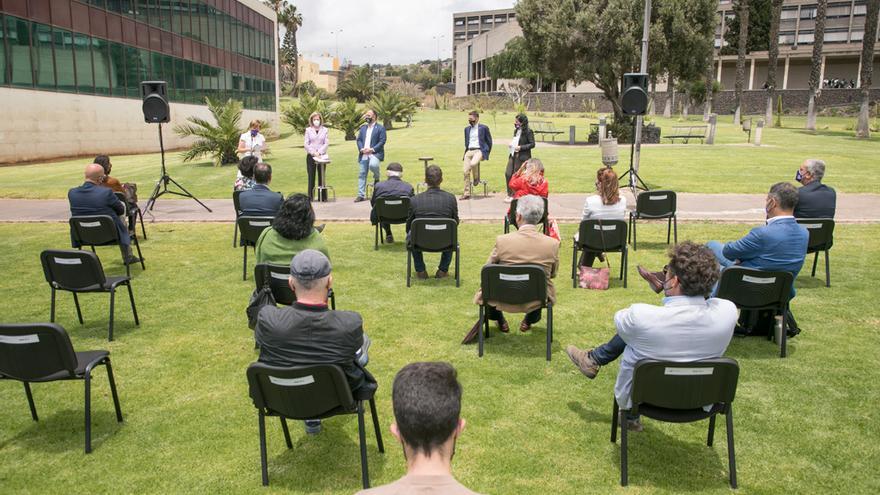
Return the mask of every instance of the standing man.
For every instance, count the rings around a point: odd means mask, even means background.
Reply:
[[[834,189],[822,183],[826,167],[824,161],[816,159],[807,159],[801,165],[795,177],[802,185],[798,190],[798,200],[793,212],[794,218],[833,218],[836,210],[836,193]]]
[[[426,191],[413,197],[410,204],[409,216],[406,223],[406,229],[409,238],[412,221],[418,218],[450,218],[459,223],[457,202],[455,196],[441,189],[442,177],[442,170],[437,165],[429,165],[425,171],[425,181],[428,187]],[[422,251],[413,249],[412,254],[413,262],[417,277],[421,279],[428,279]],[[435,278],[444,278],[448,276],[448,271],[452,258],[453,250],[442,252]]]
[[[470,111],[468,118],[469,125],[464,130],[464,136],[465,152],[463,158],[464,190],[461,199],[469,199],[472,192],[472,186],[478,185],[480,178],[480,170],[479,165],[482,160],[488,160],[492,145],[492,138],[488,126],[479,123],[479,113],[476,111]],[[474,175],[471,181],[471,171]]]
[[[360,202],[366,200],[366,182],[368,171],[372,171],[375,183],[379,181],[379,163],[384,160],[384,146],[386,142],[386,129],[377,122],[377,115],[374,110],[368,109],[363,116],[365,124],[360,127],[357,139],[357,144],[359,152],[358,159],[359,165],[358,194],[354,202]]]

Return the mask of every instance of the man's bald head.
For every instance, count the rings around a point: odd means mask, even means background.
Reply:
[[[92,163],[86,167],[85,172],[85,180],[91,182],[96,183],[100,183],[105,174],[104,168],[100,165],[96,163]]]

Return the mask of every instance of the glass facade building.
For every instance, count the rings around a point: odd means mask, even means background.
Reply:
[[[58,92],[140,99],[140,82],[146,80],[163,80],[167,82],[169,102],[203,104],[205,97],[241,100],[246,109],[276,111],[275,25],[273,20],[235,0],[0,0],[0,86]]]

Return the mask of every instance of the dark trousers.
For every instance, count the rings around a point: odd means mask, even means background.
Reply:
[[[418,272],[425,272],[426,268],[422,251],[418,250],[412,250],[412,256],[414,268]],[[438,266],[438,270],[448,272],[452,259],[453,251],[445,251],[441,253],[440,261]]]
[[[590,352],[590,356],[600,365],[606,365],[617,359],[625,350],[626,344],[624,340],[619,335],[615,333],[615,335],[606,343],[596,347]]]
[[[602,253],[598,251],[583,250],[579,260],[579,266],[585,266],[592,267],[594,263],[596,258],[600,256]]]
[[[510,156],[508,162],[505,173],[506,180],[505,183],[507,191],[507,196],[512,197],[514,193],[510,188],[509,183],[513,175],[520,167],[522,163],[519,157],[519,153],[516,153],[512,156]]]
[[[486,317],[488,320],[501,321],[505,321],[504,313],[492,306],[487,306]],[[526,314],[524,319],[529,324],[535,324],[541,320],[542,312],[542,307]]]
[[[309,155],[307,157],[308,192],[308,196],[310,200],[314,200],[314,191],[316,184],[315,180],[317,174],[317,184],[322,186],[323,180],[322,167],[315,162],[313,156]],[[326,199],[326,192],[322,192],[319,200],[323,200]]]

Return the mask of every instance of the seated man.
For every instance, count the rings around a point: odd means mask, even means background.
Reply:
[[[429,165],[425,171],[425,181],[428,187],[426,191],[413,197],[411,201],[409,215],[406,224],[406,232],[410,232],[412,221],[418,218],[450,218],[459,223],[457,202],[455,196],[439,188],[443,180],[441,168],[435,165]],[[451,265],[453,250],[442,252],[435,278],[443,278],[448,276],[449,265]],[[418,278],[423,279],[428,279],[422,251],[413,249],[412,254],[414,267]]]
[[[375,379],[364,368],[368,360],[367,352],[370,342],[363,332],[363,320],[357,312],[332,310],[328,309],[328,292],[332,285],[331,267],[329,259],[323,254],[313,249],[306,249],[294,256],[290,264],[289,284],[298,299],[292,306],[277,307],[270,305],[264,306],[259,312],[255,329],[255,338],[260,350],[259,361],[270,365],[283,367],[314,364],[335,364],[340,366],[345,373],[354,397],[370,398],[377,388]],[[306,421],[306,431],[311,434],[317,434],[321,428],[319,420]]]
[[[403,168],[401,164],[396,162],[391,162],[387,167],[386,172],[388,179],[375,185],[371,199],[371,205],[375,207],[376,200],[380,198],[399,197],[411,197],[415,194],[412,185],[402,180]],[[390,244],[394,242],[390,224],[383,222],[381,226],[384,230],[386,235],[386,242]],[[370,218],[373,225],[377,224],[377,219],[375,209],[372,209]]]
[[[392,398],[395,421],[391,426],[391,432],[402,445],[407,466],[407,475],[392,483],[371,489],[359,491],[357,495],[405,495],[412,494],[477,495],[453,478],[451,465],[457,439],[465,427],[465,420],[460,417],[462,389],[457,379],[455,370],[449,363],[435,362],[416,362],[404,366],[396,375],[393,385]]]
[[[252,189],[241,191],[239,198],[239,203],[241,210],[241,215],[246,216],[269,216],[274,217],[278,212],[283,201],[282,195],[277,192],[271,191],[268,186],[271,181],[272,175],[272,171],[271,167],[267,162],[259,163],[254,166],[254,176],[255,184]]]
[[[104,169],[100,164],[92,163],[85,168],[85,181],[82,186],[76,187],[69,190],[68,197],[72,216],[106,215],[111,217],[116,225],[120,244],[124,253],[126,263],[130,264],[140,262],[140,259],[132,255],[130,234],[123,220],[120,216],[125,214],[125,207],[110,188],[101,186],[105,175]],[[72,247],[79,247],[75,242]]]
[[[542,266],[546,274],[547,294],[550,301],[555,303],[555,289],[551,279],[556,276],[559,260],[559,241],[542,233],[536,226],[544,215],[544,206],[542,198],[534,195],[526,195],[518,199],[516,216],[518,231],[498,236],[493,250],[488,259],[486,264],[534,264]],[[509,332],[509,326],[502,311],[527,314],[520,324],[520,331],[525,332],[541,319],[541,301],[536,301],[528,304],[516,305],[489,302],[490,306],[486,315],[487,319],[497,321],[500,331]],[[479,320],[470,331],[464,343],[471,341],[479,331]],[[483,304],[482,293],[478,291],[474,300],[475,304]]]
[[[796,180],[801,183],[802,187],[798,188],[798,200],[793,213],[795,218],[834,218],[836,206],[836,193],[834,189],[821,183],[825,172],[825,162],[817,159],[807,159],[801,165],[796,175]]]
[[[614,318],[617,334],[607,343],[590,350],[582,350],[570,345],[565,349],[568,356],[584,375],[591,379],[595,378],[601,366],[608,364],[623,354],[614,390],[615,397],[621,409],[629,409],[633,370],[638,360],[651,359],[685,362],[719,357],[723,355],[731,339],[737,318],[737,308],[731,301],[715,298],[706,299],[719,277],[719,267],[712,252],[708,248],[686,240],[670,249],[668,268],[663,288],[665,296],[662,307],[638,303],[617,312]],[[642,431],[642,426],[636,417],[631,417],[625,422],[629,430]]]

